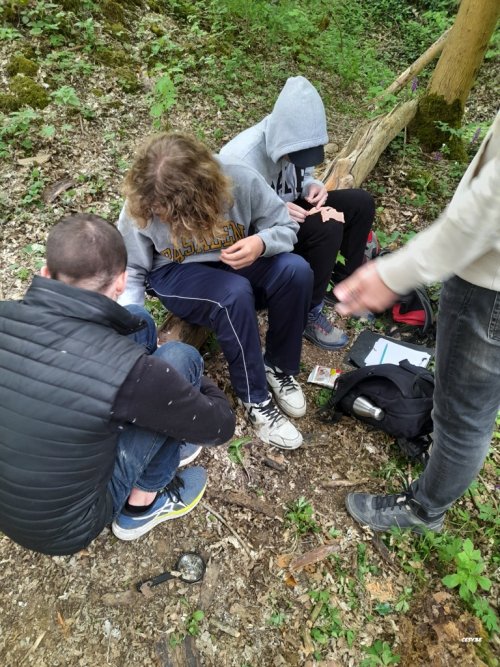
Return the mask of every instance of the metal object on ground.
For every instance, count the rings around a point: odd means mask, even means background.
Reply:
[[[150,579],[141,581],[136,584],[136,588],[139,592],[144,585],[151,587],[156,586],[168,580],[177,578],[186,583],[195,583],[201,580],[205,574],[206,564],[202,556],[194,552],[184,552],[179,558],[175,566],[173,571],[168,571]]]

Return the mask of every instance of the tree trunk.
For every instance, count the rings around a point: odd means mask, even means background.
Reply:
[[[169,312],[163,324],[159,327],[158,334],[158,339],[160,344],[175,340],[184,342],[200,349],[208,336],[209,330],[203,327],[191,324],[177,317]]]
[[[459,136],[447,128],[438,128],[435,121],[440,121],[453,130],[458,129],[461,125],[465,104],[482,62],[500,14],[500,0],[462,0],[455,21],[430,81],[426,94],[421,98],[415,119],[410,128],[416,135],[425,149],[430,151],[440,149],[443,143],[447,145],[453,158],[465,158],[465,152]]]
[[[337,156],[328,166],[322,176],[327,190],[342,189],[359,186],[374,167],[383,151],[394,138],[414,117],[419,102],[415,99],[398,106],[389,113],[364,124],[352,135],[347,143]]]

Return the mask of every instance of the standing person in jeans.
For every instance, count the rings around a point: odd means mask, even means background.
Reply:
[[[500,112],[461,181],[449,206],[435,223],[417,236],[398,252],[367,264],[334,289],[339,301],[338,309],[343,315],[368,309],[378,311],[385,309],[397,299],[397,293],[405,293],[417,285],[447,279],[442,289],[438,320],[433,420],[434,424],[433,445],[428,463],[423,473],[407,490],[395,495],[381,496],[354,492],[347,496],[347,509],[358,522],[380,532],[395,526],[421,532],[426,528],[438,531],[442,527],[446,510],[465,492],[480,470],[487,455],[500,402]]]
[[[320,96],[312,84],[302,76],[289,78],[279,95],[271,113],[256,125],[244,130],[221,149],[221,156],[233,155],[256,169],[287,205],[290,216],[300,225],[294,252],[305,258],[314,272],[313,296],[304,335],[310,341],[321,348],[333,350],[344,347],[349,339],[342,330],[333,326],[323,313],[323,302],[330,280],[336,283],[347,277],[362,264],[367,240],[374,219],[375,207],[372,195],[361,189],[327,191],[323,183],[313,177],[313,167],[324,161],[324,146],[328,141],[325,110]],[[336,261],[339,251],[345,259],[345,264]]]
[[[258,435],[264,442],[285,449],[295,449],[302,444],[302,435],[274,404],[268,392],[268,384],[280,409],[290,417],[302,417],[306,411],[306,400],[295,376],[299,371],[302,337],[310,304],[313,276],[305,259],[292,253],[298,224],[290,219],[286,207],[255,170],[233,158],[214,156],[201,142],[187,135],[166,133],[151,137],[139,150],[125,181],[124,190],[126,201],[117,224],[127,246],[129,277],[126,290],[120,298],[122,304],[143,304],[146,288],[155,293],[168,310],[186,321],[213,329],[226,358],[233,387]],[[263,356],[255,308],[268,308],[268,325]]]
[[[115,302],[125,286],[127,257],[122,237],[114,226],[93,214],[79,214],[64,219],[51,229],[46,246],[46,265],[33,280],[22,301],[0,302],[0,365],[3,371],[0,386],[0,530],[23,547],[51,555],[69,555],[86,547],[109,522],[119,539],[130,540],[141,536],[163,521],[183,516],[198,504],[206,488],[207,472],[200,466],[178,471],[178,467],[192,460],[200,448],[184,442],[219,446],[234,433],[235,417],[224,394],[203,375],[203,362],[197,350],[180,342],[168,343],[157,349],[154,321],[143,311],[133,314]]]

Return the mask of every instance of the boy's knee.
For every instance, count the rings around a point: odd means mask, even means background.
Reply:
[[[162,359],[177,370],[181,374],[192,381],[198,379],[201,375],[203,371],[203,359],[196,348],[180,341],[169,341],[158,348],[154,355]]]

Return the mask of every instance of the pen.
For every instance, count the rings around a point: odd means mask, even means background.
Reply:
[[[381,364],[383,361],[388,347],[388,343],[386,343],[381,355],[381,357],[379,363]]]

